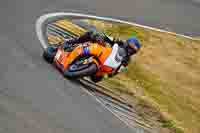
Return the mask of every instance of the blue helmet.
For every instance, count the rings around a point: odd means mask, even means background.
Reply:
[[[128,51],[129,55],[132,55],[138,52],[138,51],[141,47],[141,45],[139,41],[136,37],[131,37],[127,39],[127,44],[128,44],[127,48],[128,46]]]

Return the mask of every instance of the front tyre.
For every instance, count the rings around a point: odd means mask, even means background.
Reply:
[[[54,47],[48,47],[43,53],[43,57],[48,63],[52,64],[55,56],[56,54],[56,48]]]
[[[70,78],[81,78],[85,76],[89,76],[95,74],[97,72],[98,68],[96,64],[94,63],[90,63],[86,68],[75,71],[74,70],[70,70],[70,69],[65,71],[64,74],[65,77]]]

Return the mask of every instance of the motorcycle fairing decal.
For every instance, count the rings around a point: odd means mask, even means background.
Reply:
[[[55,60],[60,60],[60,57],[62,53],[62,51],[58,50],[55,57],[57,59]]]
[[[116,43],[113,47],[111,54],[110,54],[106,60],[105,59],[104,65],[107,66],[111,67],[115,69],[119,67],[121,63],[121,60],[120,62],[116,61],[115,57],[117,56],[119,47]]]
[[[69,56],[66,58],[64,58],[63,63],[65,70],[67,68],[69,64],[71,64],[79,55],[83,54],[83,49],[81,45],[77,47],[70,53],[69,52]]]
[[[94,43],[89,46],[89,50],[90,54],[95,56],[98,57],[101,55],[104,49],[104,47],[103,47],[97,43]]]
[[[83,50],[83,54],[85,55],[89,55],[90,53],[89,47],[85,47]]]

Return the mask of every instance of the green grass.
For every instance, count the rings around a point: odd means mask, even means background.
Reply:
[[[125,39],[134,34],[134,35],[138,37],[143,46],[140,52],[133,60],[134,60],[129,66],[129,70],[126,74],[121,74],[111,79],[101,82],[104,84],[116,90],[132,95],[136,95],[138,90],[141,90],[145,93],[141,95],[137,98],[141,99],[145,97],[146,102],[151,101],[153,106],[162,113],[164,114],[167,120],[163,123],[163,127],[172,128],[174,132],[181,133],[181,129],[176,127],[182,127],[185,132],[192,133],[200,133],[200,92],[199,88],[200,84],[200,40],[191,40],[171,34],[163,33],[134,26],[125,25],[121,24],[114,24],[111,26],[104,23],[104,28],[106,29],[106,33],[111,34],[114,36],[119,36],[123,39]],[[99,22],[96,26],[98,27]]]
[[[174,121],[170,120],[168,121],[163,121],[162,126],[162,127],[171,129],[176,133],[183,133],[183,130],[180,128],[176,127],[176,123]]]

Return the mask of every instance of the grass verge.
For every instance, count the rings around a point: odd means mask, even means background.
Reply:
[[[128,100],[136,105],[137,112],[144,118],[148,118],[153,119],[158,122],[157,124],[164,128],[170,129],[170,131],[162,131],[162,133],[183,133],[181,132],[190,133],[200,133],[200,87],[200,39],[192,40],[166,33],[164,33],[135,26],[126,25],[117,23],[114,24],[101,21],[91,20],[86,20],[84,21],[98,28],[101,32],[103,28],[107,34],[124,39],[132,35],[134,35],[138,37],[143,45],[142,49],[137,56],[133,57],[132,62],[129,66],[129,70],[127,73],[123,73],[100,83],[123,96],[125,96]]]
[[[121,93],[125,93],[131,96],[138,96],[136,97],[149,104],[154,108],[160,112],[165,118],[165,121],[161,120],[163,127],[167,127],[173,129],[174,132],[178,133],[182,132],[193,133],[200,133],[200,92],[199,88],[200,84],[200,41],[187,39],[179,36],[174,35],[146,29],[139,27],[120,24],[113,24],[112,26],[103,22],[96,22],[94,21],[90,23],[97,27],[104,28],[108,34],[111,34],[115,36],[119,36],[124,39],[131,35],[134,35],[138,37],[143,45],[142,49],[139,54],[135,57],[133,57],[133,62],[129,65],[129,69],[128,73],[119,75],[113,78],[108,80],[101,83],[115,90],[119,90]],[[99,23],[103,23],[103,25],[99,26],[98,27]]]

